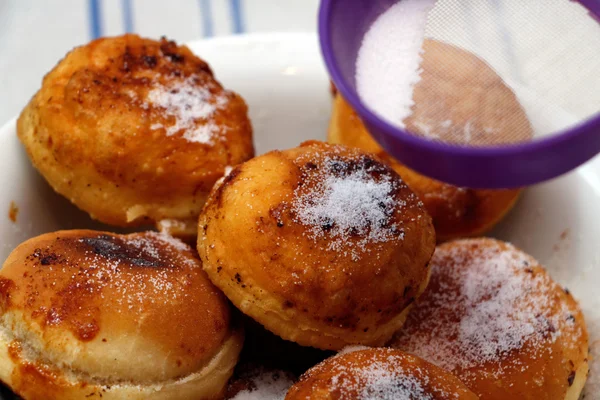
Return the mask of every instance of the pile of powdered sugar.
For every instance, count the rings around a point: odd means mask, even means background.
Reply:
[[[495,242],[485,242],[490,245],[476,247],[464,246],[438,248],[432,260],[432,275],[430,287],[418,301],[405,326],[395,338],[395,346],[418,355],[429,361],[450,371],[460,368],[471,368],[489,363],[498,367],[493,373],[502,374],[502,360],[513,351],[518,351],[528,342],[528,356],[536,358],[536,349],[545,350],[549,344],[568,332],[569,340],[577,340],[581,332],[573,321],[572,311],[565,305],[556,306],[554,293],[557,287],[548,275],[542,272],[535,260],[511,246],[504,248]]]
[[[428,14],[435,5],[435,0],[402,0],[390,8],[377,18],[364,36],[356,62],[356,87],[361,100],[387,121],[401,128],[405,128],[404,120],[412,114],[414,86],[420,81],[420,67],[422,60],[421,56]]]
[[[173,80],[165,84],[156,82],[146,96],[146,100],[149,105],[163,109],[166,116],[174,118],[174,123],[168,126],[158,123],[151,125],[152,130],[164,128],[168,137],[182,132],[182,137],[191,142],[209,144],[213,143],[214,137],[221,132],[222,128],[212,119],[219,109],[224,109],[230,99],[226,93],[215,94],[211,92],[210,84],[199,86],[192,75],[184,80]]]
[[[322,160],[322,168],[306,178],[303,186],[312,188],[310,192],[301,192],[302,188],[297,189],[292,206],[297,222],[309,227],[308,234],[315,239],[327,237],[327,249],[343,252],[351,251],[353,258],[357,258],[369,243],[380,243],[403,238],[403,229],[390,223],[394,212],[405,205],[405,201],[394,198],[393,193],[399,180],[395,181],[390,173],[378,174],[377,179],[373,174],[373,169],[378,167],[360,164],[355,169],[339,173],[339,167],[346,161],[331,159]]]

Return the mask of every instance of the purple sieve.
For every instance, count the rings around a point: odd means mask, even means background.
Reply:
[[[332,80],[342,95],[358,113],[370,133],[385,150],[409,167],[427,176],[459,186],[478,188],[512,188],[526,186],[554,178],[579,166],[600,152],[600,114],[549,137],[537,139],[526,143],[488,147],[467,147],[432,141],[412,134],[386,122],[369,109],[361,100],[355,86],[355,66],[357,55],[365,33],[377,17],[399,0],[322,0],[319,12],[319,32],[321,49]],[[588,9],[593,17],[600,18],[600,0],[581,0],[578,2]]]

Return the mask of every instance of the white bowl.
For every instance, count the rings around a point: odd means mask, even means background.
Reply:
[[[209,61],[219,80],[242,95],[248,102],[253,123],[256,147],[259,154],[269,150],[291,148],[308,139],[325,139],[330,110],[329,81],[321,59],[316,36],[312,34],[263,34],[219,38],[189,43],[190,47],[196,54]],[[569,289],[580,302],[589,328],[591,349],[596,358],[592,362],[592,374],[586,387],[586,399],[600,399],[600,288],[600,159],[596,158],[585,166],[558,179],[529,188],[512,212],[490,236],[509,241],[533,255],[544,264],[554,278]],[[0,211],[3,215],[0,225],[0,258],[2,262],[21,241],[46,232],[71,228],[113,229],[93,221],[52,190],[32,167],[16,136],[15,119],[0,129]],[[7,217],[12,201],[19,208],[15,223]],[[557,119],[550,115],[545,118],[538,117],[541,124]]]

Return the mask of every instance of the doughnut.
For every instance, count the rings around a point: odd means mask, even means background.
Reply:
[[[457,378],[448,372],[415,356],[394,349],[384,348],[373,348],[349,352],[329,358],[306,372],[288,392],[284,400],[368,400],[372,399],[391,400],[411,399],[428,400],[478,400],[477,396],[472,392]]]
[[[232,312],[226,298],[209,281],[192,249],[183,243],[164,234],[150,232],[121,235],[95,231],[75,230],[50,233],[28,240],[11,253],[0,272],[0,379],[25,400],[126,399],[221,399],[242,347],[243,334],[232,319]]]
[[[516,135],[523,141],[531,139],[532,131],[525,113],[512,92],[501,80],[494,71],[472,54],[447,44],[427,38],[424,45],[421,80],[415,87],[413,113],[405,122],[408,130],[427,136],[438,135],[445,141],[457,141],[467,130],[474,140],[470,145],[487,144],[491,133],[498,132],[498,140]],[[405,166],[388,154],[383,149],[370,135],[357,114],[339,93],[335,96],[328,134],[328,142],[355,147],[374,153],[392,166],[424,203],[433,220],[438,240],[442,241],[462,237],[481,235],[491,229],[512,209],[522,190],[478,190],[453,186],[424,176]],[[504,107],[502,115],[512,115],[502,120],[494,111],[500,106]],[[481,93],[485,88],[486,94],[483,98],[487,103],[481,104]]]
[[[22,112],[17,122],[17,133],[33,164],[55,190],[96,220],[116,226],[134,226],[153,224],[172,234],[194,234],[199,213],[214,183],[223,176],[226,169],[253,157],[252,131],[245,102],[239,95],[223,88],[215,79],[207,63],[196,56],[186,47],[164,39],[157,41],[128,34],[123,36],[99,39],[73,50],[44,78],[42,86]]]
[[[449,242],[438,247],[431,262],[432,272],[430,284],[424,294],[418,299],[403,328],[395,336],[390,345],[423,358],[453,373],[483,400],[517,399],[577,400],[586,380],[588,372],[588,336],[583,316],[576,302],[569,292],[554,282],[536,260],[509,244],[497,240],[480,238]]]
[[[349,344],[379,345],[387,342],[404,321],[409,307],[426,287],[429,273],[428,263],[435,247],[435,235],[431,221],[421,203],[393,170],[371,155],[355,149],[313,141],[285,151],[273,151],[237,166],[214,188],[199,219],[198,251],[205,270],[214,284],[221,289],[237,308],[283,339],[326,350],[337,350]]]

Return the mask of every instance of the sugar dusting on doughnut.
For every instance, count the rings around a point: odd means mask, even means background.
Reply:
[[[379,243],[404,239],[404,229],[391,222],[393,213],[406,205],[406,201],[394,198],[394,194],[403,183],[398,177],[394,177],[391,170],[367,156],[359,156],[355,158],[336,157],[335,154],[323,156],[306,164],[303,182],[295,191],[292,206],[297,222],[309,227],[308,235],[314,239],[328,237],[328,249],[338,251],[348,251],[350,238],[358,238],[358,243],[349,250],[353,259],[358,259],[369,243]]]
[[[173,119],[174,123],[166,127],[159,123],[152,124],[150,128],[154,130],[164,128],[168,137],[183,131],[183,138],[191,142],[211,144],[221,129],[212,119],[217,110],[223,109],[227,106],[229,99],[225,94],[212,94],[210,82],[200,86],[196,77],[192,76],[183,81],[174,80],[166,84],[156,83],[148,93],[146,99],[150,105],[164,109],[165,115]],[[199,126],[198,121],[205,122]]]
[[[332,385],[331,390],[340,392],[343,398],[351,398],[354,394],[358,394],[357,399],[406,400],[414,399],[433,400],[432,396],[426,392],[423,385],[428,383],[428,378],[424,376],[419,376],[413,371],[407,374],[391,355],[385,362],[374,360],[366,366],[361,365],[355,366],[344,365],[346,366],[336,365],[335,374],[331,381]],[[343,375],[348,375],[354,377],[355,383],[348,379],[342,379]]]
[[[86,292],[90,295],[97,293],[100,298],[104,299],[104,289],[111,289],[121,295],[114,299],[124,308],[130,310],[143,310],[144,304],[167,300],[178,301],[188,293],[180,288],[186,284],[186,280],[177,277],[179,268],[200,268],[200,263],[195,260],[188,246],[179,240],[164,234],[152,232],[124,236],[118,235],[98,234],[75,239],[72,246],[66,242],[74,239],[57,238],[56,249],[53,244],[45,248],[38,248],[30,255],[30,259],[37,262],[38,268],[62,268],[63,276],[68,277],[67,271],[73,271],[66,282],[53,282],[58,287],[63,287],[68,291]],[[77,247],[78,259],[63,257],[59,246],[62,241],[64,245]],[[123,312],[120,308],[115,312]]]
[[[433,382],[429,376],[430,371],[425,371],[422,367],[410,359],[414,357],[403,355],[393,349],[379,348],[374,351],[353,350],[351,359],[343,359],[339,355],[332,358],[312,369],[307,373],[308,378],[322,374],[326,374],[329,393],[335,393],[335,398],[365,400],[407,400],[416,399],[427,400],[460,398],[459,393],[448,393],[444,387]]]
[[[179,252],[189,252],[190,248],[179,240],[165,234],[152,232],[148,232],[143,235],[130,236],[117,238],[112,237],[107,243],[112,243],[112,249],[116,250],[117,254],[106,253],[102,254],[92,244],[92,249],[85,251],[85,260],[90,263],[90,267],[79,271],[86,277],[86,284],[94,286],[98,289],[103,286],[110,285],[123,295],[118,301],[126,303],[127,309],[142,308],[144,302],[154,303],[158,299],[168,299],[175,300],[186,294],[178,288],[183,283],[176,280],[172,270],[180,266],[199,267],[191,257],[184,256]],[[124,268],[128,263],[138,267],[156,267],[146,284],[135,279],[136,272],[135,268]],[[90,244],[90,238],[81,238],[80,242]],[[126,257],[120,258],[118,252],[127,251]]]
[[[519,350],[527,344],[531,357],[535,358],[537,349],[545,349],[548,343],[552,343],[558,339],[577,341],[582,333],[567,305],[560,305],[558,311],[555,291],[556,285],[547,274],[543,273],[535,260],[507,243],[504,247],[494,241],[485,246],[477,246],[474,239],[467,251],[464,246],[439,247],[432,260],[432,283],[437,290],[427,290],[410,316],[404,329],[399,332],[394,343],[398,347],[414,353],[435,364],[448,370],[465,369],[491,363],[498,365],[493,374],[500,377],[503,373],[501,361],[513,351]],[[528,367],[523,365],[523,372]],[[432,332],[426,336],[424,332]]]

